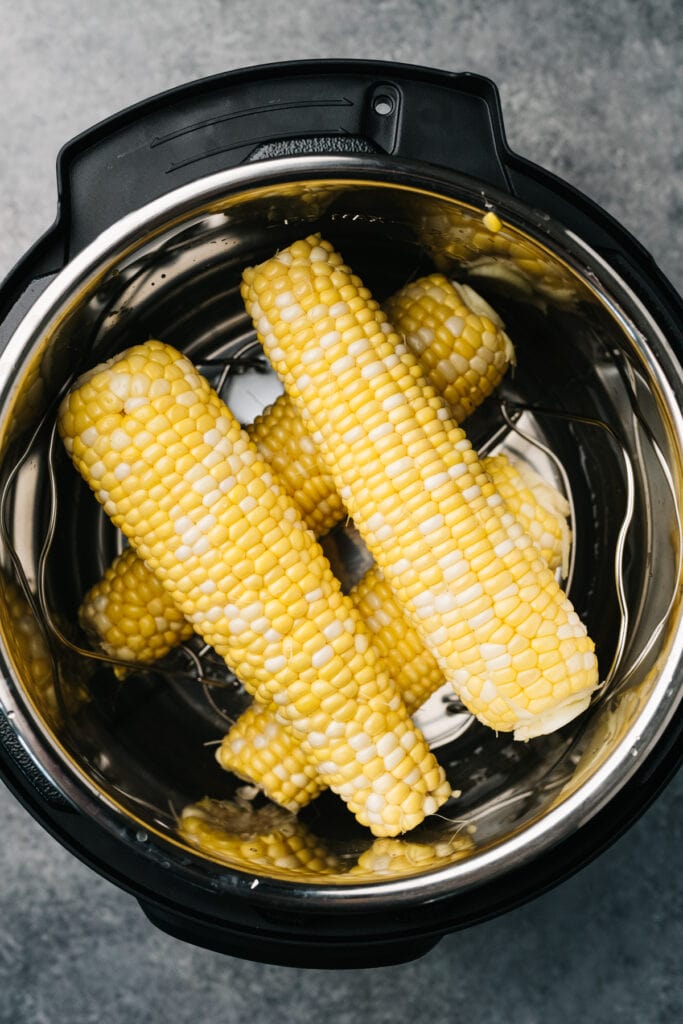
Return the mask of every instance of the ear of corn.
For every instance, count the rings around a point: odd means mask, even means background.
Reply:
[[[405,343],[418,358],[428,380],[444,397],[456,422],[460,423],[491,394],[500,383],[509,365],[514,362],[514,348],[497,313],[471,287],[452,281],[440,274],[432,274],[409,283],[386,302],[386,309],[395,330],[404,336]],[[248,429],[250,436],[301,510],[308,525],[320,536],[342,519],[344,509],[330,473],[318,454],[298,411],[285,394],[265,410]],[[380,330],[387,331],[390,324],[381,308],[374,303],[371,312]]]
[[[571,539],[571,533],[568,521],[571,509],[566,498],[529,466],[519,460],[513,460],[501,454],[482,459],[482,466],[490,478],[497,493],[501,496],[508,510],[522,527],[523,531],[533,542],[541,557],[551,570],[559,569],[563,578],[567,576]]]
[[[86,595],[79,609],[79,621],[84,630],[96,638],[107,654],[125,661],[148,663],[156,661],[193,634],[192,626],[159,581],[131,547],[127,547],[110,565],[102,578]]]
[[[497,493],[462,430],[455,425],[447,407],[426,382],[417,361],[397,336],[378,328],[375,300],[329,244],[315,236],[293,244],[274,258],[244,272],[242,294],[266,352],[321,451],[345,505],[387,580],[464,704],[485,724],[524,739],[558,728],[586,709],[599,679],[593,645],[572,606]]]
[[[406,705],[411,715],[445,682],[443,673],[430,652],[425,647],[416,630],[406,617],[393,592],[379,570],[372,567],[352,590],[350,596],[373,635],[375,644],[384,661],[390,676],[396,681]]]
[[[411,829],[448,798],[450,790],[442,771],[383,670],[356,609],[342,592],[319,546],[228,409],[183,355],[160,342],[152,341],[129,350],[84,376],[61,404],[58,425],[68,453],[100,502],[200,635],[223,657],[253,695],[293,728],[317,766],[322,780],[343,798],[354,814],[378,836],[392,836]]]
[[[282,395],[246,428],[263,459],[275,472],[279,481],[295,502],[305,522],[317,536],[322,536],[344,517],[342,502],[324,463],[320,459],[308,432],[299,414],[286,395]]]
[[[513,347],[496,312],[471,287],[451,281],[442,274],[431,274],[407,285],[385,303],[386,313],[395,330],[402,335],[409,349],[418,357],[426,378],[444,398],[455,421],[461,423],[498,385],[509,364],[515,360]]]
[[[418,356],[428,381],[440,392],[451,407],[452,417],[459,423],[487,398],[499,384],[509,365],[514,362],[514,348],[497,313],[471,287],[452,281],[440,274],[432,274],[407,284],[386,302],[395,331],[403,335],[408,348]],[[324,534],[344,516],[344,508],[329,471],[317,451],[297,409],[284,393],[246,429],[262,456],[276,472],[280,482],[295,501],[308,525],[318,535]],[[381,331],[389,330],[388,320],[380,307],[374,303],[371,313]]]
[[[453,835],[448,839],[433,843],[419,843],[410,841],[378,839],[358,858],[357,863],[348,871],[349,881],[369,881],[409,876],[412,874],[421,873],[465,859],[474,852],[475,847],[471,836],[464,832]]]
[[[255,701],[240,716],[216,749],[216,759],[221,768],[256,786],[274,803],[291,812],[295,813],[319,795],[325,788],[314,760],[310,758],[289,726],[280,722],[270,710]]]
[[[202,852],[225,861],[243,870],[252,871],[260,866],[285,877],[300,878],[307,875],[326,875],[339,872],[342,868],[339,858],[333,854],[295,818],[286,812],[271,805],[259,809],[243,808],[236,804],[207,798],[183,809],[179,825],[180,834]]]

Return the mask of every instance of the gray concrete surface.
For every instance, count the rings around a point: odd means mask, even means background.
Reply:
[[[510,143],[518,152],[554,170],[603,204],[642,240],[679,289],[683,288],[683,161],[681,149],[683,10],[680,0],[606,0],[595,2],[398,0],[307,0],[279,5],[263,0],[88,3],[84,0],[0,0],[0,277],[54,217],[54,158],[60,145],[80,130],[134,101],[196,77],[263,61],[324,56],[376,57],[484,73],[499,83]],[[88,871],[56,845],[0,787],[0,1023],[67,1024],[217,1020],[230,1024],[272,1021],[409,1021],[535,1024],[570,1021],[668,1024],[682,1020],[683,885],[681,879],[683,776],[678,777],[639,823],[596,862],[559,888],[521,909],[443,941],[431,954],[413,965],[362,972],[306,972],[254,965],[191,948],[164,936],[147,924],[131,899]]]

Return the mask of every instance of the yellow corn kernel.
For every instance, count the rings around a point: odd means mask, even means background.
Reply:
[[[242,293],[265,350],[322,453],[346,507],[387,580],[464,704],[485,724],[524,739],[559,728],[587,708],[598,681],[594,646],[571,604],[492,485],[463,431],[453,422],[448,408],[422,377],[419,364],[397,335],[378,329],[361,341],[347,341],[360,312],[373,303],[370,294],[328,243],[315,236],[297,242],[261,266],[244,271]],[[563,677],[546,698],[531,705],[516,664],[517,646],[495,643],[492,638],[508,619],[523,649],[539,654],[533,624],[551,623],[562,658]],[[538,597],[525,602],[520,592],[532,584],[539,586]],[[333,331],[334,343],[324,342]]]
[[[488,211],[482,219],[484,224],[491,232],[496,233],[502,230],[502,223],[497,215],[492,211]]]
[[[252,694],[293,728],[317,766],[323,781],[343,798],[353,813],[378,836],[391,836],[410,830],[448,798],[450,790],[442,772],[381,666],[356,609],[342,592],[321,549],[226,406],[182,354],[156,340],[133,348],[84,375],[63,401],[57,421],[67,452],[110,516],[202,636],[222,656]],[[412,791],[421,796],[420,808],[406,810],[392,798],[401,794],[393,750],[400,745],[421,773]],[[274,585],[254,573],[250,552],[256,542],[281,553],[278,597],[273,599]],[[148,457],[147,433],[187,468],[182,477],[158,472],[159,451]],[[325,696],[344,688],[355,705],[353,717],[340,720],[323,710]],[[353,637],[353,644],[343,655],[334,649],[325,632],[334,622]],[[289,608],[292,622],[286,638],[271,626],[274,613],[284,614]],[[213,547],[208,535],[218,525],[226,528],[229,539],[221,548]],[[367,761],[345,757],[358,741],[367,752]],[[156,487],[156,502],[138,500]],[[368,776],[369,765],[382,769],[375,780]],[[172,396],[160,395],[159,381],[168,385]],[[259,513],[265,503],[269,511],[265,521]],[[143,516],[129,516],[137,504]],[[317,624],[314,636],[309,635],[312,619]],[[299,570],[303,564],[307,573],[302,583]]]

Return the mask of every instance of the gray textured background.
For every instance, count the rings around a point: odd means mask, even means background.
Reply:
[[[511,147],[563,176],[604,205],[645,244],[679,289],[683,289],[682,101],[683,6],[679,0],[611,0],[558,4],[553,0],[448,2],[444,0],[301,0],[296,4],[259,0],[88,3],[84,0],[0,1],[0,278],[54,217],[54,162],[58,147],[76,133],[132,102],[196,77],[270,60],[331,56],[392,59],[488,74],[500,87]],[[245,963],[188,947],[158,933],[143,919],[134,902],[70,858],[0,787],[0,1022],[45,1024],[213,1019],[226,1023],[311,1020],[392,1022],[406,1020],[492,1022],[679,1022],[683,1017],[680,953],[683,949],[682,774],[635,827],[592,865],[559,888],[503,918],[447,938],[427,958],[408,966],[356,972],[304,972]]]

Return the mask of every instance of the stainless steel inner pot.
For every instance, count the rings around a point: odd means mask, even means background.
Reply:
[[[514,865],[522,865],[573,834],[611,800],[653,749],[681,699],[681,529],[678,506],[683,464],[682,375],[665,336],[622,279],[575,235],[515,201],[474,187],[470,179],[366,156],[283,159],[227,171],[185,187],[120,220],[70,263],[36,301],[0,357],[3,545],[0,623],[4,669],[0,698],[28,754],[69,801],[152,861],[200,885],[249,892],[254,900],[323,902],[328,907],[350,900],[406,902],[457,893]],[[48,451],[56,401],[75,375],[125,347],[155,336],[182,349],[217,383],[224,360],[241,355],[222,392],[238,416],[248,422],[279,392],[279,383],[257,358],[257,345],[237,292],[242,269],[313,230],[333,241],[380,301],[409,279],[436,267],[473,286],[501,314],[517,349],[517,365],[500,390],[465,426],[484,449],[514,452],[567,492],[572,508],[573,547],[568,592],[597,644],[603,687],[587,713],[556,733],[522,744],[473,722],[448,693],[433,698],[418,717],[460,795],[404,840],[380,850],[333,796],[324,795],[295,821],[274,813],[216,765],[213,746],[246,701],[239,688],[201,686],[189,655],[121,680],[108,664],[76,654],[54,631],[79,646],[87,643],[75,624],[79,601],[122,545],[117,535],[58,445]],[[178,815],[204,797],[230,802],[222,821],[228,838],[222,848],[198,849],[179,832]],[[325,541],[341,572],[352,578],[363,558],[350,532]],[[312,857],[293,858],[276,843],[279,836],[297,838]],[[503,226],[491,232],[482,218],[493,207]],[[255,836],[275,835],[269,851],[256,853]],[[214,678],[228,678],[214,662],[203,668]]]

